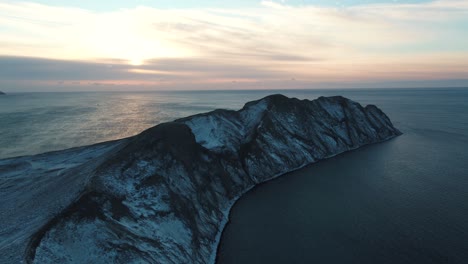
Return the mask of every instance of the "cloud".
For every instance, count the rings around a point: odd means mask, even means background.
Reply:
[[[309,6],[293,6],[283,2],[263,1],[257,8],[225,8],[157,9],[143,6],[106,12],[94,12],[82,9],[65,7],[54,7],[26,2],[7,1],[0,4],[0,61],[1,79],[10,82],[25,80],[92,83],[176,83],[181,87],[201,83],[220,83],[234,80],[256,83],[295,79],[307,82],[363,82],[423,79],[460,79],[468,73],[468,2],[459,0],[443,0],[416,4],[375,4],[340,8]]]
[[[216,61],[209,61],[197,59],[170,59],[150,60],[143,65],[132,65],[120,60],[109,59],[104,62],[55,60],[39,58],[0,56],[0,87],[6,91],[61,91],[92,90],[152,90],[223,89],[281,89],[290,88],[301,89],[306,88],[387,87],[414,87],[467,86],[466,73],[449,68],[444,72],[429,72],[420,70],[420,64],[396,69],[392,72],[375,69],[370,73],[349,65],[350,69],[337,77],[333,68],[309,72],[305,74],[294,73],[267,67],[261,69],[241,64],[222,64]],[[368,74],[372,77],[362,78]],[[431,74],[430,79],[426,76]]]
[[[271,69],[258,69],[239,64],[226,64],[193,58],[148,60],[144,65],[132,65],[120,60],[114,60],[110,59],[104,62],[58,60],[39,58],[22,57],[0,56],[0,80],[9,82],[22,81],[52,83],[67,83],[71,84],[86,83],[107,83],[122,84],[145,83],[149,84],[170,83],[224,82],[239,81],[273,80],[290,78],[290,76]]]

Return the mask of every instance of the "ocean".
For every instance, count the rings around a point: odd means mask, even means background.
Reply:
[[[464,89],[412,90],[382,90],[343,92],[344,95],[363,103],[372,103],[378,105],[404,134],[387,142],[369,146],[322,161],[257,187],[240,199],[232,209],[230,222],[224,231],[218,253],[218,263],[328,263],[391,264],[468,263],[468,90]]]
[[[96,143],[131,136],[162,122],[219,108],[238,109],[246,102],[274,93],[279,93],[302,99],[313,99],[319,96],[343,95],[364,105],[375,104],[384,111],[404,134],[387,142],[366,147],[325,160],[256,187],[237,202],[231,213],[231,220],[223,234],[218,254],[218,263],[466,263],[468,254],[468,89],[458,88],[434,89],[377,89],[254,91],[184,91],[162,92],[88,92],[66,93],[13,93],[0,97],[0,158],[34,154]]]

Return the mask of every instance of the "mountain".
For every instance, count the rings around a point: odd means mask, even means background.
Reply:
[[[364,106],[343,97],[321,97],[313,101],[290,98],[280,95],[272,95],[262,99],[248,103],[239,111],[217,110],[158,125],[131,138],[39,155],[0,160],[1,216],[0,263],[10,263],[24,261],[31,263],[127,263],[131,262],[168,263],[213,263],[222,229],[227,221],[230,208],[239,197],[257,184],[325,158],[366,145],[390,139],[401,134],[382,111],[373,105]]]

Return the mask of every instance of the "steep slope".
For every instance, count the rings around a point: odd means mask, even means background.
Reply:
[[[314,101],[290,99],[281,95],[274,95],[247,104],[239,111],[219,110],[189,117],[153,127],[134,137],[117,143],[112,149],[91,162],[80,165],[80,171],[75,171],[81,190],[73,203],[32,233],[23,259],[31,263],[141,263],[213,263],[220,234],[227,218],[228,211],[237,198],[256,184],[324,158],[365,145],[389,139],[400,134],[384,113],[374,106],[363,107],[356,103],[342,97],[322,97]]]
[[[37,155],[0,160],[0,259],[0,263],[18,263],[23,260],[25,249],[32,234],[48,223],[52,218],[70,205],[81,193],[94,172],[95,166],[105,158],[105,154],[117,148],[124,140],[108,142],[90,146],[71,149]]]
[[[360,104],[339,96],[333,97],[321,97],[314,101],[293,99],[280,95],[272,95],[264,99],[246,104],[239,112],[220,110],[179,120],[189,126],[192,130],[198,143],[216,153],[238,156],[243,164],[246,171],[257,183],[309,163],[367,144],[379,142],[399,134],[398,130],[394,128],[388,117],[379,109],[371,104],[363,108]]]

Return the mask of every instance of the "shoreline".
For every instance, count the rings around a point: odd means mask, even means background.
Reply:
[[[44,236],[42,250],[35,249],[38,261],[54,258],[67,253],[72,258],[81,259],[79,252],[82,248],[83,236],[93,243],[113,243],[114,238],[106,236],[96,237],[89,233],[82,234],[79,230],[107,230],[109,235],[121,237],[120,232],[134,233],[123,216],[132,217],[135,225],[142,226],[142,231],[154,232],[151,237],[141,237],[156,242],[143,251],[127,253],[137,258],[147,259],[142,254],[146,252],[153,258],[173,262],[184,262],[192,259],[198,262],[217,263],[223,235],[232,218],[232,211],[237,202],[254,188],[273,180],[316,163],[359,148],[389,140],[401,134],[382,111],[374,105],[363,106],[356,102],[341,96],[320,97],[313,101],[291,98],[275,93],[259,100],[247,102],[241,110],[216,110],[203,114],[199,114],[154,126],[127,140],[122,139],[98,144],[93,147],[104,146],[128,142],[113,153],[102,157],[102,163],[96,167],[88,167],[88,159],[84,159],[82,164],[69,158],[76,156],[74,152],[89,149],[87,146],[26,157],[6,159],[12,162],[46,157],[63,156],[61,160],[53,161],[63,166],[82,165],[94,175],[89,187],[97,192],[90,196],[92,207],[88,206],[89,201],[80,202],[72,213],[75,217],[62,218],[64,224],[48,228],[51,236]],[[120,255],[116,248],[97,248],[92,257],[114,259]],[[103,200],[113,203],[117,198],[117,207],[124,201],[131,201],[125,205],[126,210],[115,216],[115,207],[102,205]],[[202,234],[203,245],[193,245],[192,233]],[[120,238],[119,243],[133,244],[137,242],[130,236]],[[155,206],[141,211],[141,203],[146,202]],[[113,230],[115,220],[127,229]],[[157,213],[172,211],[182,213],[169,216]],[[318,113],[322,119],[308,117],[309,112]],[[25,162],[24,169],[41,169]],[[73,244],[66,247],[60,246],[65,240]],[[190,172],[193,166],[200,166],[200,171]],[[83,224],[91,216],[94,221],[87,225]],[[43,166],[46,170],[51,165],[44,162]],[[223,151],[230,152],[233,156],[223,155]],[[77,226],[70,231],[67,224]],[[194,200],[186,199],[191,195],[196,195]],[[61,251],[54,251],[58,244]],[[296,115],[292,120],[288,115]],[[153,223],[146,227],[145,222]],[[225,173],[229,178],[223,180]],[[316,128],[311,132],[308,127]],[[156,213],[147,214],[148,210]],[[168,236],[173,239],[165,241]],[[231,165],[230,158],[235,162]],[[68,175],[73,176],[73,170]]]
[[[312,162],[306,163],[299,166],[286,172],[277,174],[267,179],[256,184],[254,184],[243,191],[237,196],[228,202],[228,207],[222,210],[223,216],[219,224],[219,228],[215,237],[208,263],[218,263],[221,241],[226,228],[231,220],[231,214],[234,207],[240,199],[244,197],[248,193],[261,186],[279,178],[298,171],[304,168],[311,166],[320,162],[334,157],[340,155],[373,145],[386,142],[399,136],[395,135],[381,141],[364,145],[354,148],[316,160]],[[42,153],[37,155],[13,157],[4,159],[0,159],[0,161],[29,158],[33,156],[55,155],[70,151],[70,152],[83,150],[89,147],[101,147],[114,145],[114,147],[128,140],[128,137],[116,140],[106,141],[86,146],[77,147],[61,150]],[[81,195],[81,194],[76,197],[77,200]],[[60,215],[61,213],[56,214]]]
[[[215,242],[216,240],[215,250],[210,258],[210,260],[208,263],[214,264],[218,263],[219,257],[219,252],[221,244],[221,239],[224,233],[226,228],[231,220],[231,213],[234,207],[239,200],[244,197],[244,195],[263,185],[275,180],[281,177],[298,171],[309,166],[316,164],[322,161],[330,159],[339,155],[342,155],[346,153],[351,153],[356,150],[375,145],[389,141],[402,135],[393,136],[379,142],[368,144],[358,147],[344,151],[343,152],[328,156],[310,163],[304,164],[287,172],[278,174],[266,180],[259,183],[255,184],[247,189],[238,196],[233,199],[228,208],[224,212],[224,217],[220,225],[221,227],[220,232],[216,235]]]

